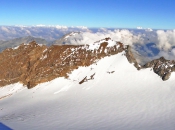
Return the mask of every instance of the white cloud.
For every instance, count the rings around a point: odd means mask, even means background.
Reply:
[[[45,27],[47,25],[40,24],[35,26],[39,27]]]
[[[9,31],[7,27],[2,26],[1,28],[2,30],[3,31],[8,33]]]
[[[148,28],[144,30],[148,31],[152,31],[154,30],[150,28]]]
[[[163,50],[168,51],[170,49],[171,49],[172,46],[175,46],[175,30],[169,30],[165,31],[163,30],[159,30],[157,31],[158,45],[157,43],[158,48]]]
[[[128,45],[132,45],[134,43],[143,43],[143,40],[140,35],[134,35],[131,31],[127,30],[113,30],[115,31],[107,30],[103,30],[102,32],[98,32],[94,33],[90,32],[86,32],[80,33],[76,35],[69,37],[66,42],[68,42],[65,44],[88,44],[93,43],[102,39],[109,37],[113,40],[122,42],[123,43]]]
[[[137,27],[137,29],[143,29],[143,27]]]
[[[69,27],[65,26],[56,25],[55,27],[58,29],[64,29],[62,28],[66,29]]]
[[[175,57],[175,48],[171,50],[171,52]]]
[[[84,29],[89,29],[85,26],[76,26],[77,28]]]

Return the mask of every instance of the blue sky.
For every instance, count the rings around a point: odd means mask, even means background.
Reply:
[[[139,26],[144,28],[165,29],[175,29],[175,0],[0,0],[0,25],[36,25],[40,24],[49,25],[55,25],[76,26],[99,27],[105,27],[126,28],[135,28]]]

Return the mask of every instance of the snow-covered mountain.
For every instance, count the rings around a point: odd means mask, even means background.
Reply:
[[[174,91],[175,89],[174,82],[175,78],[174,45],[175,31],[171,30],[163,30],[141,29],[136,30],[128,29],[89,29],[84,27],[44,26],[34,26],[28,27],[18,26],[14,27],[6,26],[0,26],[0,49],[3,50],[0,54],[0,127],[2,130],[1,123],[12,129],[67,129],[86,129],[103,130],[110,129],[114,130],[118,129],[127,130],[162,130],[166,129],[171,130],[175,130],[175,107],[174,103],[175,95]]]
[[[72,32],[70,33],[69,33],[65,35],[61,38],[54,41],[53,40],[53,44],[58,45],[62,45],[67,44],[72,45],[70,44],[77,45],[78,45],[79,42],[82,42],[79,44],[83,45],[85,43],[82,43],[83,36],[82,38],[80,34],[82,32]]]
[[[129,63],[123,53],[118,53],[120,54],[105,57],[94,64],[87,67],[80,67],[69,74],[69,79],[62,78],[58,78],[49,82],[43,83],[38,85],[34,88],[29,90],[20,83],[9,85],[0,89],[0,93],[1,97],[0,102],[0,122],[13,129],[31,129],[35,130],[40,129],[82,129],[104,130],[108,129],[117,130],[115,129],[130,130],[174,130],[175,126],[174,122],[175,118],[175,106],[174,102],[175,96],[175,88],[174,84],[175,76],[174,72],[168,81],[163,81],[149,69],[144,69],[139,71]],[[90,79],[81,84],[79,82],[86,77]]]

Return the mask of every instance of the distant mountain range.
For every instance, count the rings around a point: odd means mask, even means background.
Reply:
[[[0,26],[0,40],[2,40],[4,41],[13,39],[21,37],[25,37],[30,36],[44,39],[48,41],[52,41],[60,38],[64,35],[71,32],[78,31],[84,32],[91,31],[88,28],[84,27],[75,27],[57,26]]]
[[[48,43],[45,39],[32,37],[33,36],[26,36],[28,37],[24,37],[16,38],[11,40],[5,41],[0,41],[0,51],[2,51],[8,48],[11,48],[16,47],[23,43],[27,44],[31,42],[31,41],[35,41],[39,44],[47,45]]]

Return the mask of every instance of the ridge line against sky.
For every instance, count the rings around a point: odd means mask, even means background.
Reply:
[[[175,0],[1,0],[0,3],[1,6],[0,11],[0,25],[37,25],[41,24],[46,25],[54,25],[75,26],[99,27],[114,28],[135,28],[139,26],[144,28],[163,29],[175,29]]]

